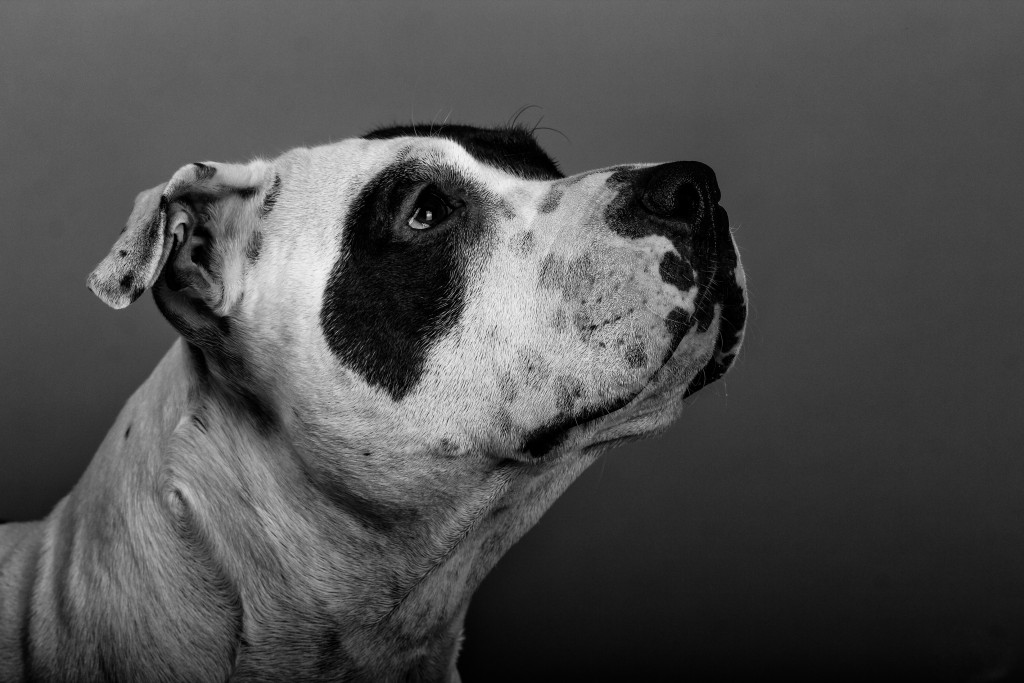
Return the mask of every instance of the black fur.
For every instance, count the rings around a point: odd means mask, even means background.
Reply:
[[[731,249],[723,258],[721,268],[727,275],[715,284],[721,291],[718,295],[722,305],[719,336],[716,342],[715,352],[732,349],[739,340],[744,327],[746,315],[746,307],[743,290],[736,284],[733,276],[737,263],[735,251]],[[684,397],[692,394],[723,376],[736,358],[731,355],[720,362],[712,359],[690,383]]]
[[[483,190],[447,169],[430,168],[418,162],[400,161],[382,171],[365,185],[348,210],[342,230],[342,246],[324,293],[320,319],[328,345],[334,353],[369,382],[386,390],[398,402],[419,382],[430,346],[454,328],[465,306],[465,266],[471,247],[491,233],[486,218],[494,203]],[[430,184],[459,205],[446,221],[428,230],[412,230],[406,223],[419,192]]]
[[[407,136],[447,138],[456,141],[477,160],[527,179],[551,180],[563,177],[556,163],[541,148],[528,130],[518,126],[503,128],[481,128],[473,126],[455,124],[434,126],[429,125],[406,125],[378,128],[364,135],[364,139],[384,139]]]
[[[606,182],[618,192],[606,210],[605,217],[608,227],[623,236],[635,239],[650,235],[662,235],[670,240],[678,253],[665,253],[659,268],[661,279],[683,291],[691,288],[695,282],[691,270],[696,270],[698,286],[697,309],[693,316],[682,309],[675,309],[666,316],[666,324],[674,339],[665,359],[695,322],[699,331],[705,331],[713,319],[715,299],[711,294],[715,276],[722,261],[730,256],[735,264],[726,211],[717,205],[720,195],[713,170],[698,162],[676,162],[642,169],[621,169],[612,174]]]
[[[694,285],[691,269],[697,271],[698,294],[695,314],[691,316],[681,309],[672,310],[666,317],[666,324],[673,336],[672,350],[695,322],[699,331],[705,331],[712,322],[716,305],[721,307],[720,330],[714,352],[732,349],[738,341],[745,322],[746,310],[743,292],[735,282],[735,270],[738,262],[731,238],[727,211],[719,205],[720,193],[714,173],[709,167],[698,162],[676,162],[638,170],[619,170],[607,182],[618,190],[618,194],[606,211],[606,219],[610,228],[627,237],[636,238],[655,233],[667,237],[681,256],[667,253],[660,264],[660,275],[665,282],[684,291]],[[686,392],[687,397],[722,376],[734,358],[728,357],[723,364],[713,358],[692,380]]]

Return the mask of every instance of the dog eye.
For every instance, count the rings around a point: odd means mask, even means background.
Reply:
[[[445,220],[452,212],[452,208],[446,200],[433,188],[426,188],[420,194],[415,203],[412,215],[407,222],[410,227],[416,230],[424,230],[434,227]]]

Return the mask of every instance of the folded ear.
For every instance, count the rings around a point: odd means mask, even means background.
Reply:
[[[140,193],[125,227],[109,253],[88,277],[87,286],[104,302],[116,309],[125,308],[163,276],[169,290],[203,304],[206,310],[223,312],[236,299],[241,273],[240,257],[252,233],[259,230],[260,208],[278,190],[272,166],[268,162],[256,161],[246,165],[206,162],[189,164],[178,170],[168,182]]]

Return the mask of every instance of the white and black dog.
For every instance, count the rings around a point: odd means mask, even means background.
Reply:
[[[124,407],[81,480],[44,521],[0,526],[0,679],[80,681],[319,680],[458,680],[456,661],[469,598],[487,572],[569,484],[608,447],[662,430],[680,414],[685,397],[724,374],[739,350],[745,316],[745,282],[712,170],[697,162],[613,166],[565,178],[524,128],[391,127],[354,139],[245,164],[191,163],[138,197],[124,232],[87,282],[102,301],[121,309],[151,287],[157,306],[181,337]]]

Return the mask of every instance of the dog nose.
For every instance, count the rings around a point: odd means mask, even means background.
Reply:
[[[702,163],[693,161],[681,161],[662,164],[645,169],[641,201],[643,208],[651,215],[664,220],[684,222],[694,227],[711,214],[712,209],[720,200],[720,193],[715,175],[711,168]]]

